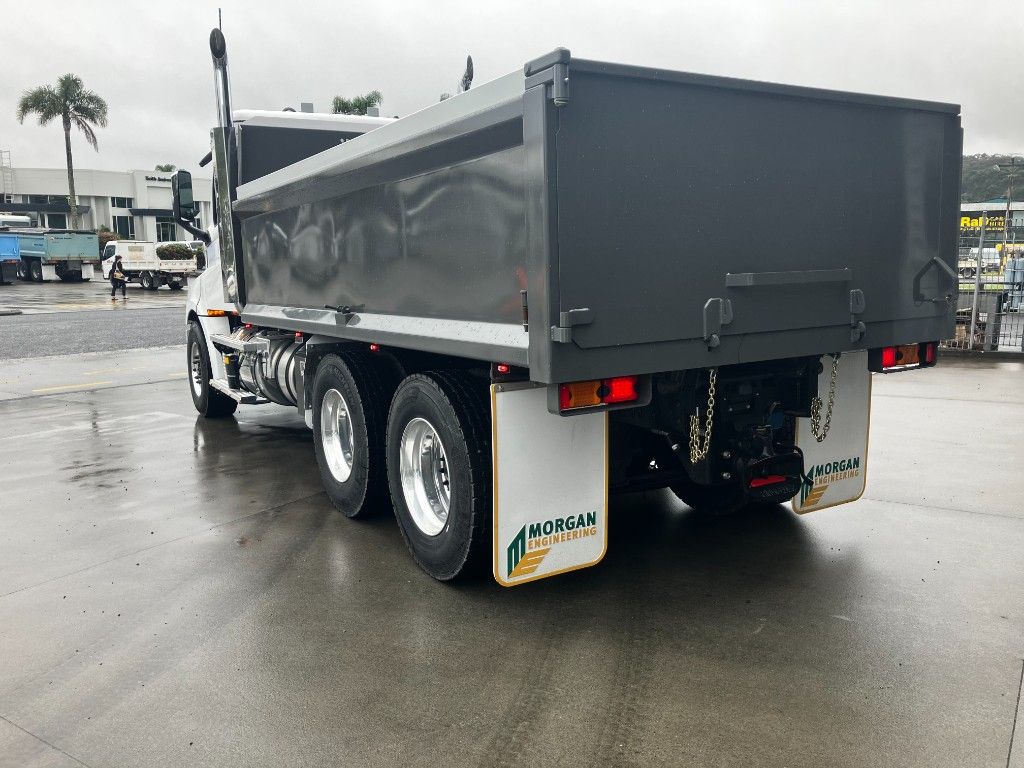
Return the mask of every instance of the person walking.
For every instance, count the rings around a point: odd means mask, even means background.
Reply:
[[[122,294],[122,299],[126,301],[126,276],[124,273],[121,256],[117,255],[109,273],[111,284],[111,301],[116,301],[115,293],[119,287]]]

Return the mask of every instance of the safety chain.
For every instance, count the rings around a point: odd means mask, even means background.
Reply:
[[[823,429],[821,425],[821,416],[822,400],[817,396],[813,399],[811,409],[811,431],[817,442],[822,443],[829,434],[835,402],[837,378],[840,354],[835,354],[832,367],[828,397],[828,404]]]
[[[715,402],[717,369],[709,369],[709,387],[706,411],[706,425],[703,431],[703,441],[701,444],[701,422],[699,406],[690,417],[689,452],[691,464],[695,464],[705,458],[709,452],[712,434],[712,421]]]

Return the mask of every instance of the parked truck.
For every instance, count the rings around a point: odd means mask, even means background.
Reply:
[[[474,564],[488,564],[498,583],[513,585],[599,563],[607,548],[609,493],[666,487],[698,512],[723,513],[750,505],[789,503],[800,514],[855,500],[865,489],[871,372],[911,371],[936,364],[937,340],[953,335],[961,142],[959,108],[954,105],[778,85],[575,59],[563,48],[527,63],[523,69],[397,120],[231,110],[225,37],[211,32],[220,124],[211,132],[216,198],[213,228],[198,229],[189,172],[178,171],[172,184],[177,222],[209,244],[207,269],[190,288],[186,310],[188,379],[195,408],[206,418],[225,417],[243,405],[274,403],[294,408],[311,430],[326,497],[348,518],[362,518],[391,508],[414,560],[436,580],[454,579]],[[800,211],[805,236],[794,242],[787,222]]]
[[[146,241],[110,241],[105,245],[102,257],[101,268],[104,279],[108,279],[116,256],[122,256],[122,271],[130,282],[137,282],[145,290],[155,290],[166,284],[171,290],[181,290],[187,283],[189,276],[196,273],[197,267],[195,252],[186,243],[184,249],[190,254],[190,258],[165,258],[160,255],[159,248],[162,244]]]
[[[94,277],[94,268],[99,262],[98,238],[95,232],[58,229],[32,228],[10,228],[19,236],[21,257],[20,278],[38,282],[58,279],[69,282],[86,281]]]
[[[17,276],[21,262],[19,237],[15,234],[0,230],[0,284],[11,284]]]
[[[33,219],[27,215],[4,213],[0,212],[0,228],[4,229],[8,229],[12,227],[29,227],[33,225]]]

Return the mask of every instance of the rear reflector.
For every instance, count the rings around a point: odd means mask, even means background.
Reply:
[[[749,485],[750,488],[755,488],[778,484],[784,482],[788,479],[782,475],[770,475],[762,477],[757,477],[750,480]]]
[[[597,406],[602,403],[599,391],[601,387],[601,381],[585,381],[561,384],[559,388],[559,398],[560,408],[564,410]]]
[[[605,379],[566,383],[559,385],[559,410],[569,410],[595,407],[600,405],[633,402],[639,400],[638,376],[623,376]]]

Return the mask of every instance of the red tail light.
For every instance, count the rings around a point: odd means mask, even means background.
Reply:
[[[601,405],[633,402],[639,400],[638,377],[634,375],[569,383],[559,385],[559,406],[561,410],[568,410],[597,407]]]
[[[882,349],[881,357],[882,367],[885,368],[891,368],[897,366],[897,352],[896,347],[887,347]]]
[[[603,403],[611,403],[630,402],[638,399],[637,384],[637,376],[624,376],[609,379],[602,381],[607,392],[602,398]]]
[[[567,410],[573,408],[573,394],[570,385],[562,384],[559,388],[559,406],[561,410]],[[579,408],[583,406],[575,406]]]
[[[770,475],[762,477],[757,477],[750,480],[749,485],[750,488],[755,488],[782,483],[786,481],[786,477],[782,475]]]
[[[378,352],[380,348],[378,344],[374,343],[370,343],[372,344],[369,344],[369,350],[372,352]]]
[[[869,349],[869,370],[876,372],[892,372],[934,366],[937,361],[937,350],[938,342],[933,341]]]

